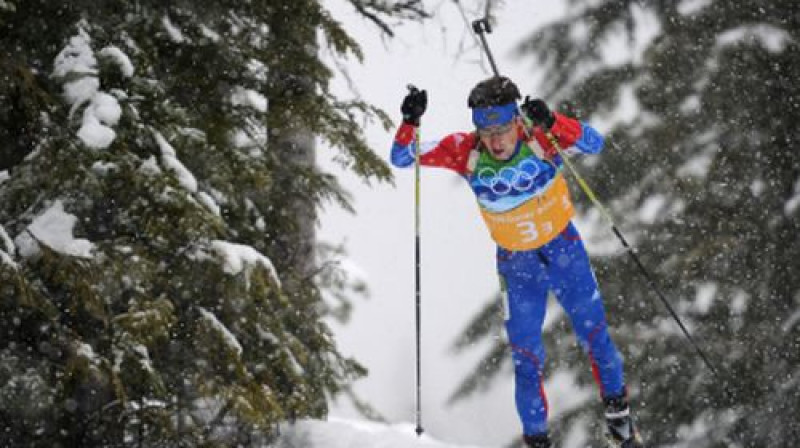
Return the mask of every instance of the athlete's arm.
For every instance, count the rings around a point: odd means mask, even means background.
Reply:
[[[438,141],[428,142],[422,142],[420,146],[421,152],[420,163],[424,166],[439,167],[449,169],[463,175],[467,172],[467,163],[470,151],[476,144],[476,137],[474,133],[465,133],[461,132],[450,134]],[[408,167],[414,163],[417,140],[417,127],[409,123],[403,123],[397,131],[391,150],[391,163],[398,167]]]
[[[566,116],[562,114],[554,112],[555,119],[554,123],[550,129],[550,132],[556,139],[560,148],[568,154],[574,154],[578,153],[589,154],[596,154],[603,150],[604,138],[597,130],[585,123]],[[533,136],[538,144],[543,148],[547,157],[551,158],[557,156],[557,151],[544,131],[537,127],[534,131]]]

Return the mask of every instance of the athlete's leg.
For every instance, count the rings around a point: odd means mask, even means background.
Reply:
[[[575,228],[571,224],[557,240],[547,246],[548,250],[545,254],[550,261],[550,275],[553,289],[561,305],[570,318],[573,329],[582,347],[589,355],[595,377],[603,397],[615,397],[624,394],[623,360],[609,336],[602,295],[599,290],[588,256]]]
[[[500,249],[498,253],[498,269],[504,288],[506,303],[506,329],[512,351],[515,376],[515,401],[525,435],[545,434],[547,430],[547,402],[542,385],[545,350],[542,343],[541,332],[546,310],[548,288],[549,284],[545,270],[535,253],[527,252],[511,252]]]

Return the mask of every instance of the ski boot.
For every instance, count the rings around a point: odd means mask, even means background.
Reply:
[[[526,445],[531,448],[551,448],[552,446],[549,438],[547,434],[538,434],[536,435],[524,435],[523,439]]]
[[[644,444],[631,416],[627,396],[623,396],[604,399],[605,409],[605,415],[607,427],[606,438],[608,448],[644,448]]]

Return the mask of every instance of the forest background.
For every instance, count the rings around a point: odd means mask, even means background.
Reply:
[[[393,177],[385,161],[396,107],[408,81],[430,89],[432,99],[424,136],[468,127],[464,93],[485,71],[449,71],[434,84],[422,85],[424,65],[409,58],[397,64],[398,77],[355,84],[363,97],[331,91],[334,70],[360,56],[365,37],[352,38],[327,5],[315,1],[211,2],[200,8],[190,2],[1,1],[0,118],[0,418],[3,441],[35,446],[269,443],[280,421],[328,415],[332,397],[352,394],[352,381],[365,373],[362,365],[342,352],[328,324],[363,305],[353,269],[336,269],[341,251],[316,239],[319,206],[330,201],[349,207],[343,180],[318,169],[319,150],[335,151],[334,161],[376,186]],[[537,23],[541,9],[513,15],[522,19],[537,12],[529,24],[498,20],[496,41],[502,67],[516,78],[524,92],[545,98],[558,109],[592,123],[608,134],[609,147],[600,157],[582,159],[579,164],[691,330],[719,368],[722,379],[712,378],[610,235],[596,210],[579,198],[580,225],[588,240],[618,344],[626,357],[631,394],[647,437],[653,446],[794,446],[799,439],[800,297],[797,272],[800,165],[797,154],[798,5],[791,1],[761,2],[694,0],[658,2],[569,0],[560,13]],[[458,292],[459,278],[492,278],[491,247],[483,230],[466,216],[473,205],[451,178],[426,173],[424,217],[426,316],[448,317],[439,324],[467,329],[459,340],[453,327],[426,329],[444,344],[427,344],[423,360],[430,383],[447,382],[455,398],[510,407],[509,370],[492,286]],[[563,319],[554,311],[548,326],[552,387],[570,386],[553,418],[555,433],[574,447],[593,439],[601,432],[590,375]],[[367,304],[411,301],[411,243],[406,256],[387,245],[412,228],[409,175],[396,173],[397,195],[381,194],[380,207],[356,206],[367,224],[373,209],[396,220],[357,233],[378,236],[379,259],[359,262],[374,294]],[[393,30],[397,22],[444,13],[447,3],[349,1],[340,4],[356,10],[380,38],[413,39]],[[413,355],[384,347],[396,355],[393,381],[355,394],[392,418],[409,419]],[[492,407],[429,420],[433,432],[452,422],[468,425],[494,414],[511,423],[513,413],[495,413]],[[479,66],[474,39],[465,34],[453,41],[460,61]],[[372,282],[375,268],[394,274],[402,298],[395,300],[380,293],[389,281]],[[441,346],[454,346],[476,369],[449,369]],[[358,339],[379,346],[390,332],[358,330]],[[412,321],[397,314],[373,322],[407,329]],[[367,140],[363,131],[372,122],[384,127],[384,137]],[[369,100],[375,82],[397,99]],[[469,17],[485,13],[485,3],[465,5]],[[414,28],[434,43],[442,29]],[[384,377],[379,363],[364,359],[373,377]],[[499,50],[520,36],[520,54]],[[412,348],[408,334],[393,341]],[[472,259],[487,260],[483,266],[466,265]],[[382,409],[384,397],[398,406]],[[474,243],[475,256],[461,251]]]

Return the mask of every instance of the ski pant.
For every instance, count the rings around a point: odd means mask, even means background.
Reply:
[[[509,251],[498,247],[498,269],[506,294],[506,329],[512,351],[515,376],[515,401],[525,434],[532,435],[547,432],[547,418],[548,406],[543,387],[543,374],[545,358],[545,349],[542,342],[542,330],[547,304],[548,293],[552,291],[570,319],[573,329],[581,346],[588,355],[602,397],[621,396],[624,392],[623,364],[621,356],[609,337],[602,298],[584,246],[575,227],[571,222],[558,237],[538,249],[526,251]]]

